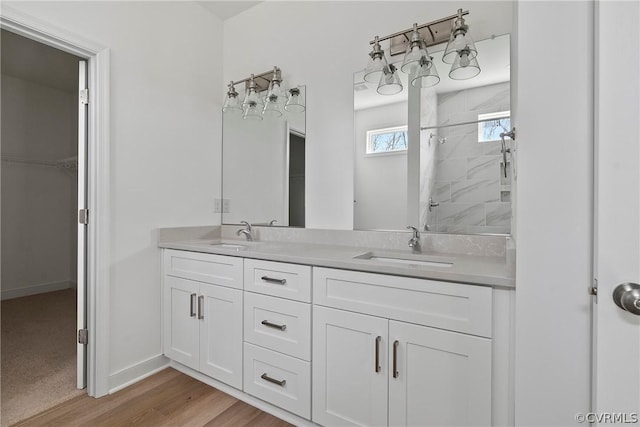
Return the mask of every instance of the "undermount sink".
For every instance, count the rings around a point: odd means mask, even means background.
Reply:
[[[359,259],[373,262],[377,262],[398,264],[418,266],[441,267],[446,268],[452,266],[455,259],[448,257],[431,256],[416,254],[392,254],[380,252],[367,252],[353,257],[353,259]]]
[[[239,244],[221,243],[212,243],[211,246],[214,246],[223,249],[227,249],[234,250],[238,251],[246,249],[247,247],[248,246]]]

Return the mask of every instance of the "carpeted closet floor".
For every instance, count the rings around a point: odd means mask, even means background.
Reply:
[[[71,289],[1,301],[1,409],[0,424],[4,427],[38,413],[66,400],[85,393],[85,391],[76,389],[76,291]]]

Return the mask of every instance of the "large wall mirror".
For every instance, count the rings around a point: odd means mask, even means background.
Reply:
[[[481,72],[472,79],[454,80],[448,76],[451,65],[442,62],[444,44],[430,48],[441,81],[431,88],[418,89],[409,84],[407,74],[399,73],[403,86],[402,92],[391,96],[377,94],[377,84],[365,82],[362,71],[354,73],[354,142],[355,146],[354,185],[354,229],[383,230],[404,230],[407,224],[419,226],[423,231],[465,234],[509,234],[511,230],[511,182],[513,171],[509,155],[505,166],[500,133],[510,131],[510,38],[508,34],[476,42]],[[419,114],[419,130],[411,141],[407,127],[410,114]],[[411,156],[419,156],[419,167],[410,167]],[[402,55],[389,59],[393,63],[402,61]],[[413,187],[419,190],[410,196],[407,189]],[[419,144],[419,149],[407,150],[411,144]],[[412,95],[418,102],[407,102]]]
[[[239,224],[242,220],[258,225],[305,227],[305,150],[306,118],[305,111],[285,111],[282,117],[266,117],[261,120],[248,120],[237,114],[223,114],[223,149],[222,155],[223,187],[221,206],[223,224]],[[298,86],[303,103],[306,95],[306,87]]]

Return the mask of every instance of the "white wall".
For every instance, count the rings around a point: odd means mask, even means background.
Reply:
[[[220,197],[220,151],[222,86],[222,25],[220,20],[196,3],[188,2],[5,2],[13,8],[111,49],[110,123],[111,187],[111,255],[109,369],[112,376],[112,388],[127,377],[125,369],[161,355],[160,280],[160,257],[156,242],[157,227],[219,224],[219,214],[214,214],[214,198]]]
[[[23,163],[3,161],[1,170],[2,242],[2,299],[10,298],[72,287],[76,280],[75,258],[76,254],[75,208],[76,174],[69,174],[54,165],[45,165],[77,154],[77,107],[75,94],[3,74],[2,79],[2,156],[12,159],[38,161],[46,164]]]
[[[264,2],[224,22],[224,81],[245,78],[250,74],[264,72],[274,65],[281,66],[285,85],[307,84],[307,227],[351,229],[353,221],[353,136],[353,73],[366,65],[370,48],[369,42],[376,34],[382,36],[410,28],[414,22],[423,23],[454,14],[458,7],[471,10],[469,20],[475,40],[487,38],[492,34],[511,33],[512,6],[510,2],[442,1],[425,4],[418,2],[328,2],[301,1],[297,2]]]
[[[407,102],[401,102],[392,104],[357,110],[354,115],[355,138],[354,199],[354,229],[383,229],[391,230],[404,229],[407,216],[407,151],[387,154],[366,154],[367,131],[407,125]]]
[[[515,63],[517,101],[515,114],[518,146],[517,157],[517,195],[516,360],[516,425],[579,425],[574,419],[575,414],[589,412],[590,381],[590,298],[587,293],[591,280],[592,209],[593,38],[592,2],[527,2],[518,4],[518,59]],[[540,58],[547,64],[553,64],[553,73],[540,72]],[[541,25],[545,28],[565,29],[560,32],[542,30]]]

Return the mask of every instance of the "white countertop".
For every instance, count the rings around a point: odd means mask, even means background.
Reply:
[[[420,254],[433,260],[454,261],[450,266],[429,265],[378,261],[353,258],[368,252],[381,256],[404,258],[412,258],[413,254],[409,248],[405,251],[331,245],[272,241],[249,241],[216,239],[212,240],[161,241],[157,246],[164,248],[283,262],[394,275],[456,282],[506,288],[515,288],[515,268],[503,257],[498,257],[429,253]],[[244,246],[240,249],[226,248],[219,245],[221,243]]]

